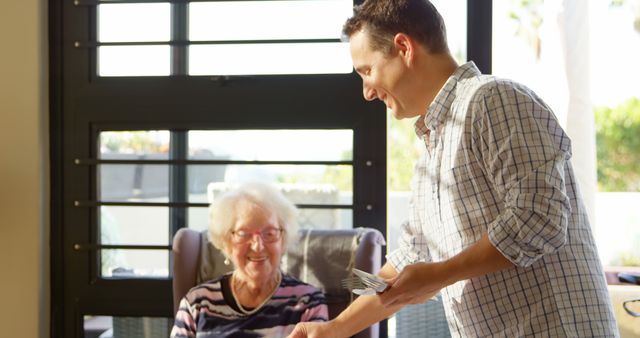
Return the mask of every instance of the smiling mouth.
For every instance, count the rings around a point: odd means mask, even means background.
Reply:
[[[267,257],[248,257],[247,259],[252,262],[259,262],[266,261],[267,259]]]

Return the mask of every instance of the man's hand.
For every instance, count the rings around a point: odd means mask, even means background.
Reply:
[[[484,233],[480,240],[453,257],[447,260],[435,263],[418,263],[406,266],[399,274],[386,280],[392,287],[380,295],[380,301],[386,307],[397,305],[418,304],[430,299],[443,288],[456,282],[496,272],[513,267],[512,263],[496,249],[490,241],[487,233]]]
[[[286,338],[313,338],[328,337],[332,337],[328,329],[329,324],[320,322],[303,322],[297,324],[291,334]]]
[[[443,288],[448,285],[446,281],[447,275],[441,268],[441,264],[437,263],[417,263],[406,266],[401,273],[386,281],[391,287],[380,295],[381,301],[385,307],[400,305],[417,304],[423,303],[437,294]]]

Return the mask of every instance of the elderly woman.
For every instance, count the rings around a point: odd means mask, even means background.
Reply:
[[[223,195],[212,203],[210,210],[210,221],[209,236],[211,241],[225,256],[233,262],[235,268],[233,272],[194,287],[180,302],[171,337],[286,337],[298,322],[311,321],[327,321],[328,311],[323,293],[314,287],[281,272],[279,268],[282,256],[286,251],[287,245],[295,240],[297,234],[296,209],[280,192],[270,185],[259,183],[249,183]]]

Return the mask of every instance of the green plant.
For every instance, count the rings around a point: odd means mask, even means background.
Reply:
[[[100,142],[106,151],[116,153],[130,153],[134,154],[153,153],[162,153],[168,151],[168,143],[164,143],[158,138],[162,132],[152,131],[115,131],[113,132],[102,132],[100,135]]]
[[[510,9],[508,14],[509,18],[517,23],[517,27],[514,33],[517,36],[525,40],[535,54],[537,60],[540,59],[542,42],[540,35],[540,31],[543,21],[542,11],[544,4],[544,0],[510,0]]]
[[[634,13],[633,18],[633,25],[636,32],[640,33],[640,0],[611,0],[609,4],[611,8],[612,7],[620,7],[628,9]]]
[[[392,117],[388,114],[387,120],[388,126],[388,137],[387,165],[388,187],[389,191],[409,191],[415,163],[420,155],[421,140],[416,136],[414,129],[414,121],[405,120],[399,121]],[[352,189],[352,177],[353,173],[351,168],[347,166],[331,166],[324,170],[321,182],[334,184],[341,190],[347,191]],[[300,180],[300,178],[288,176],[280,178],[280,182],[289,182],[293,180]],[[353,155],[351,152],[346,152],[341,155],[343,160],[351,159]]]
[[[325,171],[323,176],[321,180],[322,183],[330,183],[335,185],[339,190],[344,191],[349,191],[353,189],[353,169],[349,166],[329,166]],[[353,151],[349,150],[342,153],[341,160],[351,160],[353,157]]]
[[[414,129],[414,120],[403,120],[399,121],[392,117],[388,116],[388,154],[387,163],[388,187],[389,191],[409,191],[415,163],[418,159],[420,155],[420,144],[421,140],[416,136]]]
[[[599,107],[594,109],[596,128],[598,182],[599,190],[607,192],[621,191],[640,192],[640,98],[632,98],[617,107]]]

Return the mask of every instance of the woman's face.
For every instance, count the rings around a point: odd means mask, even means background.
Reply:
[[[230,255],[236,267],[236,273],[243,279],[262,284],[276,277],[279,272],[279,264],[284,250],[283,243],[284,234],[275,214],[264,209],[249,201],[240,201],[236,207],[236,219],[232,229],[230,248]]]

